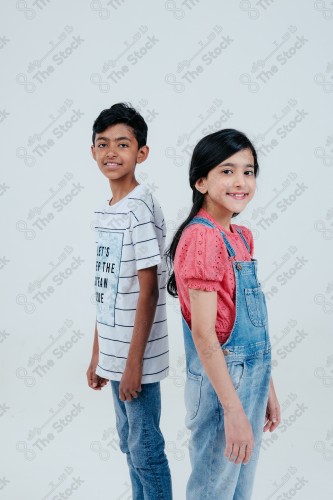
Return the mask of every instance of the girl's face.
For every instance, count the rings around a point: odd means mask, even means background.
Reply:
[[[207,211],[215,214],[222,218],[226,216],[227,220],[234,213],[239,213],[243,211],[254,195],[256,186],[256,180],[254,174],[254,160],[253,155],[250,149],[244,149],[231,156],[214,168],[208,173],[207,177],[199,179],[196,184],[196,188],[202,193],[206,195],[203,206]]]

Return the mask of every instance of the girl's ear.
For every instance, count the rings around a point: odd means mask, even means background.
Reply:
[[[206,194],[208,190],[207,187],[207,179],[203,177],[199,179],[198,179],[195,184],[195,188],[202,194]]]

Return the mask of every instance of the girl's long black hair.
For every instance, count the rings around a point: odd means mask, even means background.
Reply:
[[[177,289],[174,271],[173,270],[173,264],[178,243],[184,229],[195,216],[203,205],[204,195],[198,191],[195,187],[196,182],[201,178],[206,177],[211,170],[234,154],[244,149],[250,149],[253,155],[254,161],[254,174],[256,178],[259,173],[259,168],[256,151],[253,145],[246,135],[241,132],[234,129],[224,129],[208,135],[201,139],[194,148],[190,164],[189,173],[189,183],[192,190],[192,199],[193,205],[188,216],[177,230],[166,253],[169,266],[170,274],[167,285],[167,290],[170,295],[177,298]],[[233,216],[239,215],[235,213]]]

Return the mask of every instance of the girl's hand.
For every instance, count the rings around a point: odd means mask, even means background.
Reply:
[[[226,449],[224,455],[228,457],[230,461],[237,464],[241,463],[246,464],[249,462],[254,446],[254,441],[252,429],[247,417],[242,407],[238,409],[225,411],[224,419],[226,442]]]
[[[280,406],[276,395],[274,385],[271,377],[270,386],[268,400],[266,412],[266,421],[263,430],[264,433],[268,430],[271,432],[275,430],[280,423],[281,419],[280,410]]]

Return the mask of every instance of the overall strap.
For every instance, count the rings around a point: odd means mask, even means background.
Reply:
[[[190,221],[188,225],[196,224],[200,224],[204,225],[208,227],[215,228],[215,225],[209,220],[203,217],[196,216]],[[221,231],[219,232],[222,236],[228,252],[229,257],[235,257],[236,254],[233,248],[227,239],[225,234]]]
[[[248,243],[243,234],[241,229],[240,228],[236,228],[236,229],[243,241],[249,253],[250,253],[250,248]]]
[[[213,223],[209,220],[203,217],[196,216],[187,224],[189,225],[196,224],[200,224],[213,228],[215,227]]]

